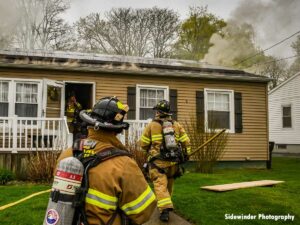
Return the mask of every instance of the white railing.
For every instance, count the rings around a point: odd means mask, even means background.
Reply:
[[[13,117],[0,117],[0,151],[9,151],[13,153],[17,153],[19,151],[47,150],[62,150],[72,145],[72,134],[69,133],[68,127],[66,122],[66,118],[37,118],[19,117],[15,116]]]
[[[134,142],[139,140],[145,127],[151,120],[127,120],[126,123],[127,121],[130,125],[129,129],[126,131],[124,131],[118,136],[120,140],[123,144],[128,143],[134,143]]]

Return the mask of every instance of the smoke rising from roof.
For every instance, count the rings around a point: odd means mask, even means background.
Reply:
[[[7,44],[4,42],[6,38],[8,42],[12,40],[9,40],[11,33],[13,33],[16,26],[18,22],[18,18],[19,18],[18,14],[16,10],[16,4],[15,0],[9,0],[11,1],[4,0],[0,0],[0,47],[7,47],[5,46],[1,46]]]
[[[232,12],[230,21],[228,19],[228,26],[224,29],[225,33],[229,30],[233,28],[233,26],[240,27],[244,26],[245,23],[254,28],[255,34],[253,41],[255,45],[260,47],[260,49],[264,49],[278,42],[300,30],[300,0],[255,0],[249,1],[245,0]],[[243,56],[247,57],[253,54],[253,48],[247,48],[247,45],[243,45],[245,36],[241,36],[239,41],[232,39],[223,39],[217,35],[213,35],[210,42],[214,44],[214,46],[210,48],[209,52],[205,57],[204,61],[215,64],[232,65],[234,57],[239,56],[241,60]],[[294,55],[290,46],[292,42],[296,40],[296,36],[266,52],[264,53],[267,55],[273,55],[280,58]]]

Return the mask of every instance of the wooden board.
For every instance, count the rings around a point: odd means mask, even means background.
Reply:
[[[203,189],[213,191],[221,192],[233,190],[245,188],[263,186],[271,186],[276,184],[283,183],[284,181],[266,180],[262,180],[258,181],[244,182],[227,184],[208,186],[204,186],[200,188]]]

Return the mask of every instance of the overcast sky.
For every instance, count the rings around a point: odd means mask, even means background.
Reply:
[[[150,8],[156,6],[162,8],[169,8],[173,9],[180,14],[182,20],[187,17],[190,6],[208,6],[208,11],[226,20],[232,18],[239,21],[252,24],[256,32],[256,41],[259,46],[264,49],[278,42],[292,34],[300,30],[300,0],[106,0],[71,0],[71,7],[67,12],[64,18],[71,23],[93,12],[97,12],[104,13],[114,7]],[[293,53],[290,47],[291,43],[297,39],[294,37],[275,48],[265,53],[269,54],[273,54],[279,57],[285,57],[293,55]]]
[[[191,6],[203,6],[208,5],[209,11],[217,15],[222,18],[227,19],[232,11],[236,8],[241,0],[111,0],[107,1],[99,0],[71,0],[71,7],[66,16],[69,21],[72,22],[76,20],[79,17],[85,16],[92,12],[103,12],[108,11],[112,8],[122,7],[143,8],[150,8],[156,6],[162,8],[172,8],[180,14],[181,18],[185,18],[188,14],[189,8]]]

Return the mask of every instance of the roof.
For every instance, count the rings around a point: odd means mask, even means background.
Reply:
[[[279,85],[275,87],[275,88],[270,91],[269,92],[269,96],[271,94],[285,85],[290,82],[295,78],[300,75],[300,72],[299,72],[295,74],[289,78]]]
[[[270,82],[269,78],[245,72],[245,71],[220,66],[216,66],[197,61],[189,60],[183,60],[160,58],[154,58],[112,55],[104,55],[91,53],[87,53],[50,51],[41,51],[37,50],[31,51],[20,50],[0,50],[0,67],[19,68],[27,68],[46,69],[61,70],[80,71],[87,72],[92,71],[97,72],[129,74],[134,75],[166,76],[175,77],[212,79],[233,80],[255,82]]]

